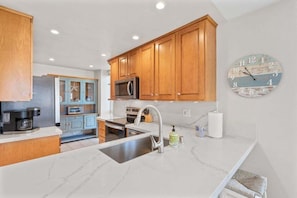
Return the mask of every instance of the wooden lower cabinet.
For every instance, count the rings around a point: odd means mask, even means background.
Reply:
[[[1,152],[0,161],[0,166],[8,165],[11,164],[24,161],[41,157],[46,156],[53,154],[60,153],[60,137],[61,136],[57,135],[56,136],[52,136],[33,139],[18,141],[6,143],[1,143],[0,146],[0,154]]]
[[[99,144],[102,143],[106,142],[105,141],[106,136],[105,129],[105,121],[98,120],[100,121],[98,121],[99,131],[99,136],[98,134],[99,140]]]

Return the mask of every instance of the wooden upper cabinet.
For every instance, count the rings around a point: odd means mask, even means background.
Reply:
[[[155,99],[162,100],[175,100],[175,88],[176,74],[175,69],[176,71],[175,58],[175,34],[171,34],[171,35],[164,37],[160,39],[155,42],[155,77],[154,81],[155,93]]]
[[[152,43],[145,46],[140,49],[141,76],[140,77],[140,99],[153,100],[151,99],[162,100],[175,100],[175,34],[172,34],[161,38]]]
[[[133,50],[123,55],[118,58],[119,64],[119,79],[123,79],[128,78],[134,76],[138,75],[137,74],[138,55],[138,51],[137,50]]]
[[[176,57],[177,75],[176,88],[177,100],[181,100],[216,101],[216,25],[213,21],[207,18],[203,20],[182,29],[177,32],[177,46]]]
[[[110,67],[110,99],[115,99],[115,87],[114,82],[119,79],[119,69],[118,58],[115,58],[109,61]]]
[[[4,7],[0,6],[0,80],[0,101],[29,101],[32,97],[32,45],[32,35],[33,17]]]
[[[151,43],[141,47],[139,51],[139,63],[141,67],[140,76],[140,99],[146,100],[153,99],[154,99],[154,78],[155,78],[154,74],[155,69],[154,68],[154,45],[155,44]]]
[[[124,56],[120,56],[118,59],[118,63],[119,77],[121,79],[123,79],[127,77],[128,61],[128,56],[126,55],[122,55]]]
[[[136,75],[140,76],[140,99],[145,100],[164,100],[197,101],[216,101],[216,28],[217,24],[209,16],[205,16],[192,22],[137,48],[126,53],[118,58],[119,68],[119,78],[127,78],[127,76]]]
[[[138,49],[137,49],[130,51],[128,54],[128,60],[127,75],[130,76],[135,76],[139,75],[139,64],[138,59],[139,61],[138,56],[139,56],[138,53],[139,52]]]

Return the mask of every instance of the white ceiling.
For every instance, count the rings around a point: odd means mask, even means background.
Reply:
[[[281,0],[163,0],[166,5],[165,10],[159,10],[155,9],[155,4],[158,0],[0,0],[0,5],[24,12],[34,16],[34,48],[33,59],[34,63],[84,69],[88,70],[109,69],[107,61],[110,58],[142,44],[185,24],[207,14],[211,16],[219,23],[265,7]],[[58,35],[54,35],[50,33],[50,29],[56,29],[61,33]],[[131,40],[134,34],[140,35],[140,39],[137,41]],[[55,58],[54,62],[49,61],[50,57]],[[101,56],[102,52],[108,55],[105,57]],[[89,65],[95,65],[91,69]]]

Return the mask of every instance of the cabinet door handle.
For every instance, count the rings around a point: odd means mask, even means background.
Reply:
[[[177,95],[180,96],[182,94],[178,92]]]
[[[152,93],[149,95],[154,96],[154,94]]]

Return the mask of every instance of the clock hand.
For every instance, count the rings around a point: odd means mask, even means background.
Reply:
[[[244,67],[247,72],[243,71],[244,74],[249,75],[253,80],[257,80],[255,78],[249,71],[246,67]]]

